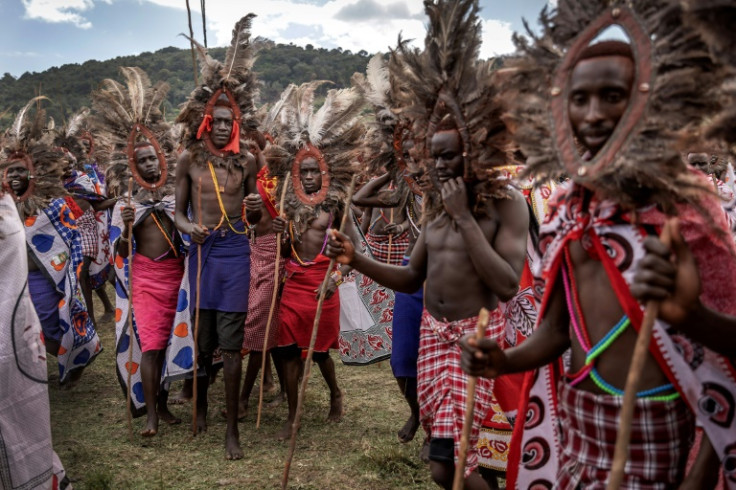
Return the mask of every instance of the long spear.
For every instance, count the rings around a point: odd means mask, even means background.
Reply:
[[[625,386],[619,421],[619,429],[616,440],[614,452],[614,457],[606,490],[618,490],[622,482],[627,459],[631,433],[631,428],[636,399],[636,394],[639,390],[639,385],[650,343],[654,324],[659,312],[659,302],[650,299],[647,303],[641,327],[638,334]],[[671,242],[669,227],[665,226],[659,238],[665,246],[669,247]]]
[[[130,442],[133,443],[132,407],[131,390],[133,344],[135,337],[132,326],[132,310],[133,306],[132,299],[132,261],[133,249],[132,245],[133,239],[133,223],[128,223],[128,297],[129,301],[128,310],[128,334],[129,338],[127,370],[127,393],[126,397],[128,429]],[[133,178],[130,177],[128,183],[127,207],[131,207],[132,192],[133,186]]]
[[[286,489],[288,482],[290,468],[296,446],[296,441],[308,382],[311,372],[311,366],[319,323],[328,283],[332,270],[336,263],[336,259],[331,259],[320,288],[320,292],[307,355],[305,363],[304,371],[297,403],[295,418],[292,424],[292,432],[289,450],[284,470],[282,481],[282,489]],[[353,175],[346,197],[343,215],[339,229],[341,233],[344,231],[347,216],[350,212],[350,205],[352,198],[355,185],[356,176]]]
[[[462,490],[464,483],[464,472],[469,441],[473,423],[475,403],[475,396],[477,380],[477,376],[469,376],[467,387],[465,415],[463,429],[459,448],[458,461],[456,465],[453,483],[453,490]],[[477,322],[476,335],[476,340],[480,340],[485,336],[485,332],[489,322],[489,311],[485,308],[481,308]]]
[[[259,398],[256,428],[260,427],[264,390],[263,384],[263,379],[266,367],[268,340],[275,309],[275,305],[278,293],[279,285],[279,272],[281,253],[281,243],[282,233],[277,233],[276,238],[276,251],[274,277],[274,287],[272,295],[269,313],[267,320],[262,353],[261,378],[259,393]],[[279,206],[279,214],[282,215],[285,203],[287,185],[290,180],[291,173],[287,172],[286,176],[283,183]]]
[[[197,436],[197,400],[198,384],[197,380],[198,376],[198,343],[199,329],[200,307],[200,288],[202,264],[201,262],[202,250],[202,244],[197,244],[197,271],[195,291],[196,291],[195,313],[194,336],[194,351],[192,397],[192,427],[193,435]],[[199,181],[197,208],[198,222],[201,229],[202,226],[202,212],[201,205],[202,183],[202,179],[200,176]]]

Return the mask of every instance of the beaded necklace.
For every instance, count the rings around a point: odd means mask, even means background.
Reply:
[[[631,324],[630,319],[625,315],[615,324],[603,338],[592,347],[580,304],[578,292],[575,282],[573,270],[568,248],[564,248],[565,255],[561,269],[567,306],[572,326],[578,341],[586,354],[584,366],[578,372],[568,375],[570,385],[575,386],[588,376],[599,389],[610,395],[623,397],[624,391],[616,388],[602,378],[595,367],[595,361]],[[644,398],[657,401],[669,401],[679,398],[680,394],[676,391],[666,395],[660,394],[675,389],[670,383],[647,390],[637,392],[637,398]]]
[[[162,225],[159,221],[156,216],[156,212],[155,210],[150,214],[154,222],[166,240],[171,250],[174,254],[174,257],[178,258],[178,253],[172,239],[170,239],[167,233]],[[169,253],[167,252],[158,258],[159,259]],[[172,236],[173,238],[173,231]]]
[[[212,164],[209,160],[208,163],[212,179],[214,184],[216,195],[221,212],[221,216],[220,220],[215,228],[215,230],[220,228],[223,224],[223,222],[226,222],[229,228],[235,233],[239,235],[245,235],[249,232],[247,228],[243,231],[239,231],[235,229],[230,220],[227,214],[223,203],[221,198],[219,185],[215,171]]]
[[[311,261],[303,261],[299,256],[294,247],[294,233],[293,222],[289,221],[289,226],[290,244],[293,256],[301,266],[308,266],[317,262],[313,260]],[[318,255],[317,256],[324,254],[329,235],[326,231],[322,247]],[[327,229],[328,230],[332,227],[333,221],[333,215],[331,212]]]

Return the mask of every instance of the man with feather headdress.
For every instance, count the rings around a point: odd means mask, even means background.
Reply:
[[[371,122],[364,146],[366,150],[364,158],[369,173],[386,172],[364,186],[353,198],[353,205],[367,207],[363,225],[368,225],[365,238],[370,254],[379,261],[400,265],[406,265],[420,232],[423,205],[421,183],[427,184],[423,189],[431,192],[431,183],[410,154],[415,145],[410,122],[394,113],[400,109],[396,100],[404,66],[395,54],[388,62],[380,52],[369,61],[363,83],[366,100],[373,105],[374,118]],[[411,410],[409,418],[398,432],[398,438],[403,443],[411,442],[419,426],[419,407],[417,399],[417,358],[419,346],[419,332],[423,303],[423,287],[413,294],[394,293],[393,309],[389,308],[392,335],[385,341],[389,348],[392,371],[402,394]],[[363,332],[356,329],[341,332],[341,353],[344,362],[355,363],[355,359],[373,362],[381,351],[368,348],[376,344],[375,338],[386,330],[381,321],[377,325],[381,331],[372,326]],[[356,285],[362,293],[368,284],[375,289],[377,285],[373,280],[360,274],[356,274]],[[383,311],[375,307],[375,292],[365,301],[371,313]],[[384,251],[384,257],[375,252],[377,247]],[[396,203],[390,210],[383,207]]]
[[[164,83],[152,85],[145,72],[135,67],[121,67],[126,81],[125,86],[111,79],[104,80],[101,88],[92,93],[95,125],[109,145],[109,163],[108,182],[126,187],[131,176],[136,180],[130,207],[120,198],[113,211],[110,231],[117,282],[116,289],[116,356],[118,375],[124,394],[130,390],[133,416],[147,414],[147,424],[141,435],[148,438],[158,432],[159,418],[170,424],[180,423],[167,409],[167,391],[162,385],[162,380],[169,381],[193,371],[193,337],[190,330],[189,299],[189,286],[185,270],[183,240],[174,225],[174,190],[173,186],[175,153],[169,125],[164,120],[160,107],[168,91],[168,85]],[[128,325],[128,312],[132,308],[132,325]],[[131,241],[133,255],[128,257]],[[132,363],[128,360],[132,348]],[[127,379],[130,369],[130,387]]]
[[[79,271],[82,265],[81,245],[72,208],[73,201],[62,186],[62,176],[71,163],[63,151],[53,146],[52,137],[47,130],[46,112],[39,105],[45,97],[33,98],[20,112],[2,142],[2,161],[4,165],[3,184],[14,197],[19,214],[24,221],[28,251],[28,282],[29,292],[41,323],[47,352],[58,357],[59,369],[59,382],[71,387],[78,381],[84,368],[101,352],[100,342],[87,310],[79,285]],[[32,114],[34,104],[37,110]]]
[[[65,152],[72,163],[64,177],[64,186],[72,196],[78,209],[75,216],[82,246],[83,264],[80,274],[80,284],[92,322],[97,326],[94,310],[92,292],[95,291],[103,303],[105,310],[105,320],[112,317],[114,309],[105,292],[104,288],[110,269],[110,249],[107,210],[112,208],[116,201],[106,198],[104,184],[100,181],[100,176],[89,160],[88,151],[83,143],[88,142],[91,148],[88,138],[81,130],[89,115],[89,109],[83,108],[71,117],[68,122],[54,129],[54,144]]]
[[[650,236],[668,228],[674,242],[692,246],[703,286],[702,301],[719,312],[736,313],[736,293],[730,286],[736,273],[736,251],[726,231],[725,219],[708,181],[688,168],[677,148],[680,134],[696,134],[703,118],[720,109],[714,94],[724,74],[709,56],[701,38],[683,23],[680,2],[661,0],[626,2],[560,0],[556,11],[542,13],[544,36],[529,43],[518,37],[521,56],[509,82],[518,95],[510,113],[521,149],[529,157],[528,172],[539,180],[569,174],[572,179],[559,187],[550,200],[550,212],[540,229],[541,271],[545,284],[537,331],[521,346],[503,351],[489,342],[466,341],[463,362],[469,373],[491,377],[528,370],[520,413],[527,413],[525,422],[515,427],[508,485],[514,488],[603,488],[610,477],[622,402],[623,388],[644,310],[632,295]],[[732,362],[705,347],[713,338],[698,322],[677,327],[656,321],[636,396],[630,444],[622,488],[704,488],[704,483],[684,474],[695,417],[704,430],[733,487],[733,465],[736,443],[735,392]],[[598,40],[609,26],[622,27],[631,42]],[[666,222],[673,215],[679,216],[681,235]],[[560,357],[570,349],[569,366]],[[547,46],[561,46],[562,51],[547,50]]]
[[[426,204],[425,223],[407,266],[399,267],[381,264],[353,253],[354,248],[346,237],[338,235],[329,243],[328,254],[395,290],[412,293],[425,282],[425,308],[421,325],[417,380],[421,422],[430,436],[430,468],[434,481],[447,489],[452,486],[466,404],[467,375],[460,369],[460,336],[475,331],[481,307],[491,312],[486,336],[504,342],[505,322],[498,303],[512,298],[517,291],[526,255],[529,215],[523,195],[493,169],[509,163],[508,138],[495,85],[496,79],[491,63],[477,60],[480,41],[477,1],[461,1],[425,1],[425,8],[430,20],[423,53],[400,43],[397,50],[405,66],[401,79],[406,87],[401,113],[414,120],[414,133],[433,157],[431,176],[437,191]],[[487,484],[477,472],[478,458],[476,447],[480,425],[494,402],[492,384],[485,381],[478,385],[465,476],[465,488],[487,488]]]
[[[290,436],[296,412],[299,378],[302,367],[301,352],[308,348],[315,317],[320,286],[328,270],[330,260],[324,255],[328,230],[337,227],[349,209],[344,202],[346,190],[355,171],[360,139],[364,134],[364,126],[357,121],[364,104],[362,93],[355,87],[339,90],[329,90],[321,108],[314,113],[314,92],[325,81],[316,81],[287,87],[278,103],[279,118],[278,144],[267,148],[266,155],[270,173],[278,179],[278,195],[285,184],[288,188],[283,215],[273,219],[274,231],[287,234],[291,248],[291,258],[285,266],[286,278],[280,304],[278,355],[282,358],[289,412],[288,418],[278,436],[281,440]],[[340,301],[337,289],[348,269],[336,269],[331,272],[317,334],[314,357],[330,390],[329,421],[339,421],[343,414],[342,393],[337,384],[334,364],[328,350],[337,348],[340,324]],[[285,179],[287,172],[291,172],[291,179]]]
[[[186,149],[177,162],[176,191],[176,226],[182,233],[190,235],[192,242],[189,252],[190,288],[197,295],[197,272],[201,272],[200,297],[190,301],[191,313],[195,316],[195,305],[199,304],[199,362],[210,374],[212,366],[212,354],[219,346],[224,363],[227,424],[225,447],[227,460],[243,458],[237,424],[238,404],[242,361],[241,356],[250,282],[250,248],[243,212],[245,196],[256,192],[255,182],[257,169],[254,157],[248,152],[241,128],[250,127],[255,114],[254,98],[258,83],[252,69],[255,49],[250,39],[250,29],[253,13],[235,23],[232,40],[223,63],[212,59],[204,48],[194,41],[201,63],[202,84],[194,90],[176,121],[186,124]],[[201,432],[206,430],[208,381],[198,384],[197,404],[198,427]],[[256,223],[260,216],[260,206],[251,205],[246,208],[248,222]],[[201,271],[196,270],[201,259]]]

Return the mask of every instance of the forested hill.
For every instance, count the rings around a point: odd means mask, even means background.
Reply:
[[[59,124],[83,106],[90,106],[90,94],[106,77],[122,81],[119,66],[137,66],[146,71],[153,82],[165,81],[172,85],[165,107],[168,118],[174,118],[180,104],[185,101],[194,86],[191,51],[172,47],[167,47],[152,53],[147,52],[134,56],[119,57],[105,61],[90,60],[82,64],[69,64],[51,68],[40,73],[25,73],[17,79],[6,72],[0,80],[0,114],[5,113],[0,119],[0,131],[8,126],[19,109],[38,92],[50,98],[52,102],[46,108]],[[288,84],[320,79],[335,82],[329,87],[338,88],[349,86],[353,72],[364,72],[370,55],[364,50],[356,54],[338,49],[313,48],[310,44],[305,48],[261,40],[265,47],[259,51],[254,69],[262,83],[259,104],[274,102]],[[223,60],[226,48],[213,48],[208,51],[216,59]]]

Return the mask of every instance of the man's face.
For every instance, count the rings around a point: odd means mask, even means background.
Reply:
[[[152,145],[147,145],[137,148],[135,151],[136,164],[138,172],[145,181],[149,183],[153,183],[157,182],[161,175],[161,171],[159,167],[159,161]]]
[[[306,194],[312,194],[320,191],[322,186],[322,177],[318,162],[314,157],[307,157],[300,163],[300,177],[301,183]]]
[[[90,141],[86,138],[80,138],[80,143],[83,149],[86,156],[90,156],[89,155],[91,149],[91,145]]]
[[[217,106],[213,109],[212,115],[213,119],[212,125],[212,129],[210,133],[210,138],[217,149],[222,148],[229,142],[233,127],[233,115],[231,110],[225,107]]]
[[[29,183],[29,171],[22,163],[16,162],[7,168],[7,181],[14,193],[19,196],[27,191]]]
[[[634,65],[632,60],[624,56],[606,56],[580,61],[573,70],[571,78],[571,88],[568,104],[569,117],[575,134],[582,145],[594,155],[603,147],[610,137],[627,107],[634,77]]]
[[[457,130],[437,131],[433,136],[431,142],[431,150],[434,161],[438,181],[442,183],[452,179],[463,175],[464,167],[463,162],[461,138]]]

